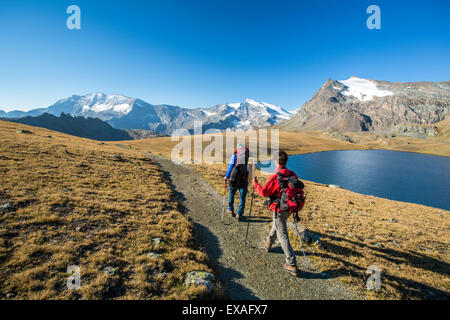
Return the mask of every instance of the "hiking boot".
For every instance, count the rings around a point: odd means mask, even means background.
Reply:
[[[270,252],[271,248],[271,246],[272,246],[270,242],[269,242],[265,239],[263,239],[263,243],[264,247],[267,252]]]
[[[228,209],[226,209],[226,213],[230,214],[232,217],[235,217],[235,213],[232,211]]]
[[[284,269],[291,274],[295,276],[297,276],[297,267],[294,265],[292,265],[284,264]]]

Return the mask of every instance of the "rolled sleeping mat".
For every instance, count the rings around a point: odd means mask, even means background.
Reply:
[[[249,173],[248,176],[248,183],[251,184],[252,184],[254,176],[255,176],[255,163],[253,158],[249,158],[248,163],[248,164],[247,168]]]

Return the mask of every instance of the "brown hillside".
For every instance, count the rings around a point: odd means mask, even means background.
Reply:
[[[75,137],[35,127],[0,121],[0,205],[9,204],[10,208],[0,210],[0,298],[19,299],[188,299],[198,297],[203,293],[202,289],[185,287],[183,281],[185,272],[195,270],[211,271],[207,264],[206,254],[198,249],[199,245],[193,239],[193,224],[180,212],[173,193],[158,166],[142,154],[115,146]],[[71,264],[81,267],[81,290],[67,290],[66,283],[68,276],[67,269]],[[162,255],[155,259],[146,255],[153,251]],[[161,238],[162,242],[158,245],[154,238]]]

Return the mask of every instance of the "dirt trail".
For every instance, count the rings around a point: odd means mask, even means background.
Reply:
[[[189,215],[194,223],[197,232],[217,273],[218,280],[222,283],[227,295],[232,299],[361,299],[354,292],[335,279],[329,274],[322,276],[320,273],[305,269],[301,252],[296,252],[300,276],[296,278],[283,270],[284,256],[280,246],[274,246],[273,252],[267,253],[263,250],[261,240],[267,233],[263,227],[265,221],[251,219],[247,246],[244,241],[247,222],[238,222],[226,213],[223,225],[220,219],[223,196],[218,193],[211,184],[204,179],[198,171],[188,166],[175,164],[169,159],[147,153],[145,153],[159,164],[168,177],[181,201],[185,213]],[[248,213],[247,207],[244,215]]]

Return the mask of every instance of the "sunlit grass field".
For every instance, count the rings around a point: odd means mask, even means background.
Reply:
[[[193,224],[181,213],[172,191],[158,166],[140,153],[95,141],[74,137],[44,129],[0,121],[0,205],[10,203],[14,207],[0,212],[0,297],[14,299],[188,299],[202,297],[205,293],[203,288],[188,287],[184,286],[184,273],[194,270],[212,271],[207,264],[207,257],[193,237]],[[76,265],[81,268],[81,290],[68,290],[66,283],[68,277],[67,266]],[[151,252],[161,254],[157,259],[146,255]],[[16,131],[22,129],[30,130],[33,134]]]

